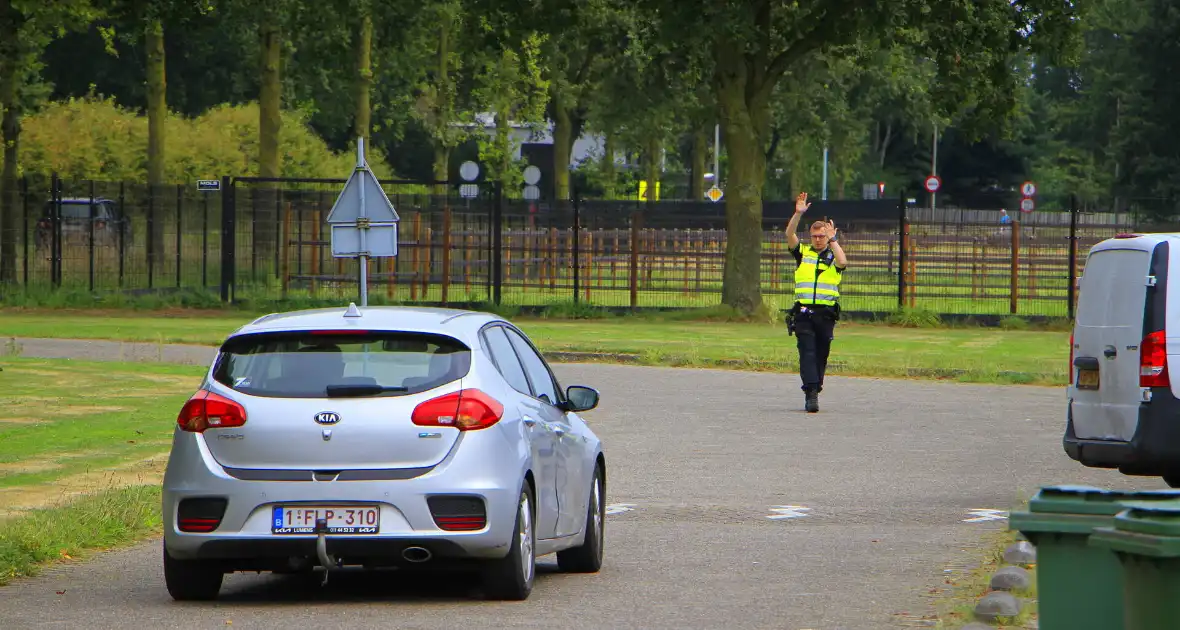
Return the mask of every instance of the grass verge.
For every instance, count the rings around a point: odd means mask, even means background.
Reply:
[[[977,565],[958,578],[946,578],[944,582],[947,589],[935,589],[939,594],[934,603],[938,620],[936,628],[948,630],[957,629],[980,620],[975,617],[974,610],[979,600],[991,591],[989,584],[994,573],[1004,566],[1003,555],[1006,548],[1018,540],[1018,532],[1006,530],[987,533],[983,543],[986,553],[979,559]],[[996,628],[1020,629],[1033,628],[1037,617],[1036,565],[1028,568],[1031,584],[1027,590],[1011,592],[1016,598],[1025,602],[1019,616],[998,618]]]
[[[149,484],[108,489],[78,498],[62,506],[34,510],[17,518],[0,522],[0,585],[5,585],[15,578],[35,575],[48,564],[83,559],[95,551],[107,550],[144,539],[158,532],[160,525],[160,488]]]
[[[767,314],[748,321],[723,309],[616,316],[569,309],[559,313],[574,319],[506,314],[532,337],[543,352],[557,360],[624,362],[645,365],[731,368],[794,373],[798,367],[795,339],[787,335],[784,324]],[[939,320],[910,313],[891,324],[854,322],[839,323],[828,372],[835,375],[941,379],[961,382],[1063,385],[1067,378],[1068,332],[1009,324],[999,328],[936,325]],[[255,314],[232,315],[222,311],[176,310],[138,313],[122,311],[30,311],[0,310],[0,328],[8,336],[100,339],[160,343],[219,344],[227,334],[252,319]]]

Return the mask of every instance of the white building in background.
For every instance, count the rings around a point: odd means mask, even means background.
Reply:
[[[509,122],[515,159],[521,159],[523,155],[552,154],[554,122],[548,120],[542,125],[526,125],[513,121]],[[587,133],[584,129],[582,134],[574,140],[571,152],[571,166],[576,167],[586,160],[597,160],[605,150],[603,134]],[[474,122],[468,123],[457,122],[452,125],[472,130],[479,128],[489,137],[494,137],[496,130],[494,114],[489,112],[477,113]],[[625,152],[615,150],[615,163],[621,166],[628,166]],[[553,166],[551,158],[535,165],[545,171]]]

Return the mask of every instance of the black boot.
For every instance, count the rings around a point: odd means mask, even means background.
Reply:
[[[818,392],[814,390],[810,390],[806,392],[806,411],[809,413],[815,413],[819,411],[818,400]]]

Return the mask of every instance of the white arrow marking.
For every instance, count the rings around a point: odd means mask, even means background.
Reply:
[[[780,520],[798,518],[809,516],[810,508],[802,506],[786,505],[788,506],[774,506],[769,510],[773,513],[765,517],[772,520]]]
[[[620,514],[625,512],[632,511],[636,504],[619,503],[621,504],[611,504],[606,506],[605,511],[606,515]]]
[[[972,518],[963,519],[963,522],[970,523],[1007,520],[1009,512],[1005,511],[992,509],[971,509],[968,514]]]

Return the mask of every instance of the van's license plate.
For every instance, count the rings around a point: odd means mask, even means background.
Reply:
[[[272,534],[313,534],[316,522],[320,517],[327,520],[328,534],[334,535],[349,534],[378,534],[380,511],[378,506],[334,505],[315,505],[311,506],[277,506],[272,509]]]
[[[1094,390],[1099,389],[1099,370],[1078,369],[1077,389]]]

